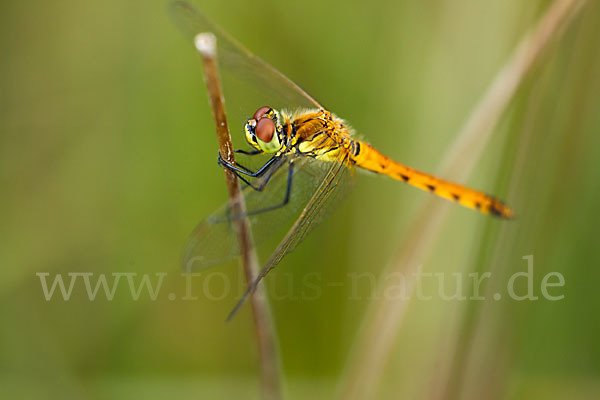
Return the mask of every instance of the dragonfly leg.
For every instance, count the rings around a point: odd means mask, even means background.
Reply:
[[[260,192],[260,191],[265,190],[264,189],[272,177],[279,169],[282,165],[283,164],[276,164],[272,166],[262,178],[262,182],[256,187],[252,187],[256,190]],[[290,166],[292,165],[289,161],[288,164]],[[288,174],[290,173],[288,170]]]
[[[231,171],[247,186],[251,187],[253,190],[261,192],[265,187],[278,168],[272,168],[272,172],[269,173],[265,175],[263,181],[259,185],[255,185],[248,181],[242,174],[235,170]]]
[[[242,154],[250,156],[261,154],[265,154],[259,150],[248,150],[238,149],[233,151],[235,153]],[[244,187],[249,186],[256,190],[258,189],[251,184],[238,173],[234,171],[240,180],[241,180],[245,183]],[[236,162],[236,166],[248,172],[248,174],[255,174],[251,170],[238,162]],[[224,166],[225,163],[219,153],[218,164]]]
[[[253,172],[245,168],[246,167],[241,168],[228,162],[224,160],[219,151],[218,160],[218,164],[222,166],[227,168],[233,172],[237,172],[246,175],[250,177],[259,177],[265,173],[269,168],[280,156],[274,156],[270,159],[256,171]]]
[[[252,174],[254,172],[240,163],[238,162],[236,162],[236,166],[239,168],[243,169],[243,170],[247,171],[248,174]]]
[[[234,153],[242,154],[246,155],[250,155],[250,156],[254,155],[263,154],[263,152],[259,150],[249,150],[251,151],[240,149],[236,149],[238,150],[234,150]]]
[[[288,172],[286,190],[285,196],[282,202],[278,204],[260,209],[246,212],[244,216],[254,215],[266,212],[275,210],[283,207],[288,204],[290,198],[292,186],[293,176],[293,168],[294,164],[290,162],[288,165]],[[262,190],[272,175],[272,173],[261,186],[259,190]]]
[[[292,186],[293,176],[293,168],[294,164],[292,162],[288,162],[288,172],[286,190],[284,198],[282,202],[278,204],[255,210],[248,211],[238,215],[229,215],[225,218],[220,219],[216,219],[212,222],[229,222],[238,219],[271,211],[281,208],[288,204],[290,199]],[[255,190],[262,191],[270,179],[278,168],[272,168],[273,170],[266,177],[264,181],[260,186],[256,187],[252,186]],[[240,179],[245,180],[244,178],[240,177]]]
[[[259,189],[260,188],[255,186],[250,182],[240,173],[238,171],[232,170],[232,171],[245,185],[250,187],[255,190],[260,191]]]
[[[234,165],[225,161],[219,153],[218,158],[218,164],[223,167],[228,169],[232,172],[242,181],[247,185],[258,191],[262,191],[266,182],[262,184],[262,187],[257,187],[247,180],[244,176],[257,178],[262,176],[269,170],[270,170],[274,162],[279,158],[275,156],[270,159],[262,166],[256,171],[252,171],[240,164]]]

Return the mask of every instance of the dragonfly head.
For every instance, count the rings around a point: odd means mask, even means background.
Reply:
[[[253,117],[246,122],[245,129],[246,139],[251,146],[264,153],[274,153],[280,150],[282,146],[283,132],[281,117],[278,111],[268,107],[261,107],[254,113]]]

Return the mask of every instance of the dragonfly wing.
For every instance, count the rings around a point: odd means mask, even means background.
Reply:
[[[251,53],[194,7],[185,1],[172,1],[170,5],[171,14],[192,46],[197,33],[210,32],[216,36],[218,48],[217,52],[224,93],[227,100],[227,116],[230,126],[242,127],[248,117],[258,106],[267,104],[275,108],[322,108],[320,104],[297,85],[274,68]],[[185,248],[183,262],[186,270],[203,268],[225,262],[239,255],[233,223],[215,223],[229,217],[229,205],[225,204],[195,228]],[[282,209],[269,212],[269,216],[251,216],[250,220],[256,242],[261,242],[274,232],[273,226],[285,226],[284,220],[289,221],[290,217],[299,212],[306,203],[320,178],[320,171],[310,173],[311,168],[300,168],[304,163],[299,159],[294,172],[294,186],[290,203]],[[287,184],[287,174],[283,172],[288,166],[281,166],[280,170],[272,177],[264,192],[257,193],[248,187],[243,191],[248,211],[262,208],[275,201],[281,201]],[[233,135],[234,142],[238,137],[243,140],[245,135]],[[296,175],[300,176],[304,175],[304,179],[296,179]],[[300,190],[302,185],[307,186],[307,190]]]
[[[329,173],[330,163],[323,162],[306,157],[282,158],[273,167],[277,170],[269,180],[263,191],[257,191],[248,186],[242,190],[248,212],[264,209],[283,202],[288,183],[289,163],[293,162],[291,189],[289,201],[285,206],[272,210],[248,216],[249,221],[255,245],[259,246],[275,233],[279,232],[283,235],[285,229],[289,227],[298,216]],[[182,264],[184,270],[190,272],[221,264],[239,256],[236,232],[230,207],[228,201],[198,225],[190,236],[184,249]]]
[[[342,151],[337,160],[331,164],[327,171],[323,176],[318,187],[294,223],[253,282],[248,287],[246,291],[229,315],[227,319],[231,319],[248,298],[255,290],[260,281],[290,252],[305,238],[310,231],[318,225],[326,214],[336,205],[346,192],[353,175],[353,168],[348,162],[348,154]]]
[[[268,105],[276,109],[287,108],[323,108],[320,104],[295,83],[277,70],[250,52],[190,4],[184,1],[173,1],[170,6],[171,12],[177,23],[192,45],[196,34],[206,32],[212,32],[217,38],[217,49],[218,61],[222,77],[224,93],[227,103],[230,126],[243,126],[250,112],[256,110],[259,105]]]

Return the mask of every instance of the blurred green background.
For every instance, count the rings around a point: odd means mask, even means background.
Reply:
[[[222,321],[242,291],[243,279],[236,262],[212,271],[212,279],[194,279],[195,301],[182,300],[186,285],[178,266],[181,249],[196,223],[227,199],[222,171],[216,165],[216,141],[199,58],[169,18],[165,1],[76,1],[28,2],[8,0],[0,3],[0,180],[0,389],[6,399],[259,398],[257,355],[248,307],[228,325]],[[563,300],[442,301],[434,279],[423,287],[434,299],[411,302],[385,369],[376,398],[598,398],[600,394],[599,232],[600,176],[600,3],[592,0],[529,74],[496,131],[468,184],[507,199],[519,216],[512,222],[496,221],[455,205],[422,265],[426,273],[493,272],[485,293],[501,292],[512,274],[527,270],[524,256],[534,255],[534,289],[538,296],[543,275],[555,271],[564,275],[565,286],[550,291],[565,296]],[[394,1],[214,1],[196,2],[204,12],[254,52],[290,77],[334,112],[350,121],[358,133],[399,161],[433,173],[465,120],[520,38],[551,3],[539,0],[471,1],[466,0]],[[405,234],[428,195],[385,178],[360,174],[347,201],[266,279],[280,346],[286,399],[333,398],[373,291],[368,278],[352,283],[359,273],[378,278],[406,238]],[[144,294],[134,301],[123,280],[111,302],[101,293],[91,302],[80,280],[68,302],[57,294],[46,302],[38,272],[67,276],[71,272],[106,274],[129,272],[165,276],[156,301]],[[522,294],[528,287],[521,279],[516,290]],[[231,126],[234,136],[242,127]]]

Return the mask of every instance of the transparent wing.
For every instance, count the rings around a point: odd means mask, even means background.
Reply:
[[[217,50],[219,67],[227,106],[227,114],[230,126],[241,128],[252,112],[262,105],[280,109],[323,108],[319,103],[291,80],[247,50],[187,2],[183,1],[173,1],[170,6],[172,15],[192,46],[196,35],[203,32],[212,32],[217,38]],[[271,258],[261,278],[301,241],[323,216],[326,201],[331,200],[334,191],[339,193],[346,175],[344,162],[323,162],[308,158],[296,158],[294,164],[290,202],[282,208],[249,217],[255,243],[259,244],[276,232],[290,229]],[[196,270],[222,263],[239,255],[234,224],[226,221],[231,218],[229,205],[225,204],[196,227],[185,248],[183,261],[186,270]],[[283,199],[288,179],[288,163],[282,163],[263,191],[258,192],[249,187],[243,190],[247,211],[252,211],[280,203]]]
[[[292,225],[293,220],[299,216],[301,211],[311,199],[313,195],[327,178],[334,163],[320,161],[310,158],[303,157],[293,159],[293,165],[290,197],[287,204],[280,208],[248,216],[255,244],[258,246],[278,231],[284,234],[284,230]],[[227,202],[198,225],[192,233],[184,250],[183,261],[183,266],[186,271],[196,271],[226,262],[238,256],[239,252],[235,228],[230,211],[229,203]],[[288,182],[289,160],[284,158],[262,192],[246,187],[243,191],[247,210],[250,212],[283,203]]]
[[[217,37],[217,45],[218,61],[222,79],[229,123],[233,127],[242,127],[245,122],[259,106],[267,105],[276,109],[323,108],[320,104],[296,84],[274,68],[257,57],[238,43],[220,28],[208,19],[199,11],[185,1],[175,1],[170,4],[171,13],[178,25],[189,40],[190,46],[194,46],[194,38],[198,33],[211,32]]]
[[[255,290],[260,281],[290,252],[294,250],[298,244],[304,240],[308,233],[318,225],[326,214],[335,206],[347,191],[353,175],[353,168],[347,161],[348,154],[342,151],[337,160],[331,164],[312,196],[281,242],[277,247],[257,277],[248,287],[246,291],[229,315],[227,319],[231,319],[248,298]]]

